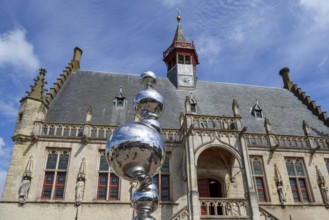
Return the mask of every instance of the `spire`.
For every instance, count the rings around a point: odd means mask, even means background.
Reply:
[[[48,83],[46,82],[45,81],[45,73],[47,72],[46,69],[42,68],[40,68],[39,71],[40,71],[38,76],[35,78],[34,79],[34,85],[30,85],[31,89],[31,91],[29,92],[27,91],[28,96],[26,97],[32,98],[38,100],[43,100],[44,98],[44,90],[45,92],[44,85]]]
[[[170,81],[179,89],[186,89],[191,90],[195,89],[197,77],[196,74],[196,67],[199,63],[198,56],[193,42],[188,42],[185,37],[180,23],[181,19],[180,12],[178,8],[177,10],[178,14],[177,19],[178,23],[174,38],[171,44],[163,53],[163,60],[167,67],[167,76]]]
[[[178,24],[177,27],[173,41],[174,42],[187,42],[182,29],[180,22],[181,18],[180,14],[180,10],[178,8],[176,9],[178,14],[177,17]]]

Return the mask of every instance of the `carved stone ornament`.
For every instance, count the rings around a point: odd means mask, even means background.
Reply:
[[[84,192],[85,188],[86,166],[86,160],[84,157],[81,162],[79,172],[77,177],[77,181],[75,191],[75,204],[76,206],[80,206],[80,205],[83,200]]]
[[[280,202],[283,208],[284,206],[285,208],[286,200],[286,195],[283,184],[283,179],[281,174],[277,166],[277,164],[274,164],[275,182],[276,180],[277,189],[279,197]]]
[[[18,191],[19,197],[19,203],[20,205],[24,205],[25,201],[28,197],[28,195],[31,183],[33,169],[34,167],[33,156],[31,155],[27,163],[25,170],[23,174],[23,179],[20,186]]]
[[[317,175],[317,180],[321,194],[324,203],[327,209],[328,207],[329,209],[329,191],[327,186],[326,188],[326,184],[325,179],[317,165],[315,166]]]

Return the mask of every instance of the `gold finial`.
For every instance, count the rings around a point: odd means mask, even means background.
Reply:
[[[179,23],[181,19],[181,15],[180,17],[181,12],[179,8],[176,8],[177,14],[177,20]]]

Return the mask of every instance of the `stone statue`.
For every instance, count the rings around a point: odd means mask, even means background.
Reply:
[[[24,175],[23,180],[20,186],[18,194],[19,194],[19,204],[22,205],[24,204],[27,197],[28,197],[28,193],[30,188],[31,183],[31,179],[27,176],[25,176]]]
[[[28,161],[23,174],[23,179],[19,188],[18,195],[19,193],[19,204],[22,205],[24,204],[26,199],[27,199],[31,183],[33,168],[34,166],[33,157],[31,154]]]
[[[317,179],[321,194],[323,201],[326,207],[329,208],[329,191],[327,186],[326,188],[326,183],[324,178],[319,168],[317,167],[319,166],[315,166],[317,175]]]
[[[329,192],[328,187],[327,187],[323,184],[324,185],[320,185],[320,191],[324,202],[326,206],[329,206]]]
[[[276,164],[274,164],[275,174],[275,179],[280,202],[283,208],[284,206],[285,208],[286,199],[286,195],[283,184],[282,176]]]
[[[84,188],[85,184],[84,179],[81,177],[79,177],[76,185],[75,192],[75,205],[78,206],[80,205],[83,199],[84,192]]]
[[[279,197],[281,204],[284,204],[286,202],[286,198],[283,185],[282,182],[278,182],[277,184],[277,188],[279,196]]]

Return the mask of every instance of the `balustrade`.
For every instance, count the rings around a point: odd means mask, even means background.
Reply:
[[[190,115],[192,122],[193,128],[198,129],[208,129],[227,130],[237,130],[242,127],[241,126],[241,120],[240,118],[220,116],[204,116],[194,115]]]
[[[246,199],[234,198],[200,198],[200,203],[201,215],[207,216],[211,215],[212,216],[233,216],[246,217],[248,216],[247,211],[247,201]]]
[[[40,122],[36,122],[34,129],[34,134],[39,136],[43,136],[70,137],[80,137],[84,136],[97,139],[108,139],[116,127],[115,126],[93,125],[71,124],[49,123]],[[162,129],[161,135],[165,141],[172,142],[180,142],[180,135],[178,130],[170,129]]]

